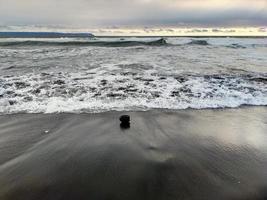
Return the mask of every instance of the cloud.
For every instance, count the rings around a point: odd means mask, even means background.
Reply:
[[[111,26],[115,25],[122,26],[139,26],[178,25],[182,24],[188,26],[192,25],[209,26],[217,25],[224,26],[233,26],[256,25],[263,26],[267,25],[267,0],[254,0],[252,4],[250,0],[44,0],[0,0],[0,24],[60,24],[82,26]]]

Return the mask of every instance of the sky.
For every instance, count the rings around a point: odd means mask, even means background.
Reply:
[[[175,27],[204,27],[208,28],[215,27],[224,27],[228,28],[235,27],[259,27],[257,28],[267,27],[267,0],[0,0],[0,25],[60,25],[78,27],[104,28],[108,27],[114,29],[124,27]]]

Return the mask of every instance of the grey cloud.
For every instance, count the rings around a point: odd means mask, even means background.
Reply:
[[[190,25],[217,26],[256,25],[263,26],[267,26],[267,0],[255,0],[253,4],[260,2],[261,8],[250,7],[252,1],[246,0],[238,0],[243,2],[242,6],[206,8],[200,5],[204,2],[212,4],[213,0],[48,0],[44,1],[38,0],[0,0],[0,24],[60,24],[82,26],[97,26],[101,27],[112,26],[144,26],[171,25],[186,26]],[[188,7],[186,9],[182,6],[184,2],[194,5],[192,8]],[[216,0],[220,2],[225,0]],[[200,7],[198,10],[196,5]]]

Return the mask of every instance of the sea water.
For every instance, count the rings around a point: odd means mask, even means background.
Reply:
[[[244,105],[252,105],[267,106],[267,38],[195,38],[167,37],[163,39],[154,37],[138,38],[133,37],[121,38],[88,37],[40,38],[14,38],[0,38],[0,114],[25,112],[29,113],[86,112],[100,112],[112,110],[145,110],[157,108],[170,109],[186,109],[191,108],[195,109],[237,107]]]

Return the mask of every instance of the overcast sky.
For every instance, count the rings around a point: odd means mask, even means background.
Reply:
[[[267,0],[0,0],[0,25],[51,25],[55,24],[78,26],[95,26],[99,27],[114,26],[267,26]]]

